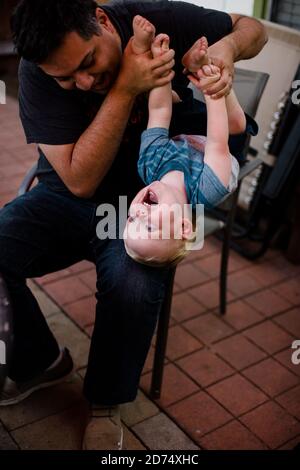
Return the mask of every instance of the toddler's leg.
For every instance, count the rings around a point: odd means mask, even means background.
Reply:
[[[167,85],[160,87],[155,88],[150,91],[148,105],[149,109],[149,113],[148,128],[160,127],[169,128],[171,118],[172,110],[172,94],[171,83],[168,83]],[[159,34],[152,43],[151,48],[152,53],[154,58],[158,57],[169,49],[169,39],[168,35],[164,34]]]
[[[228,117],[229,133],[230,135],[239,134],[245,132],[246,126],[246,119],[244,111],[242,109],[233,89],[232,89],[230,93],[226,98],[226,104]]]
[[[136,15],[133,20],[133,25],[134,37],[132,42],[132,46],[133,50],[136,54],[142,54],[150,50],[152,41],[153,41],[155,34],[155,27],[146,19],[139,15]]]
[[[187,70],[193,73],[197,72],[202,66],[210,64],[210,60],[208,54],[208,43],[207,38],[203,36],[196,42],[193,46],[184,56],[182,60],[182,63]]]

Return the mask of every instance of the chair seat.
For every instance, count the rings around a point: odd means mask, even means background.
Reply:
[[[204,235],[205,237],[214,233],[222,229],[225,225],[226,224],[222,221],[214,218],[210,216],[205,215],[204,224]]]

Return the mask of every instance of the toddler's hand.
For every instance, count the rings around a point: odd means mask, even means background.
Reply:
[[[202,76],[202,73],[204,77],[210,77],[216,75],[220,76],[221,72],[220,68],[212,64],[208,65],[204,65],[199,71]]]
[[[193,84],[200,90],[205,94],[207,88],[211,85],[219,81],[221,74],[220,68],[212,64],[208,65],[205,65],[195,73],[193,74],[188,75],[188,77]]]

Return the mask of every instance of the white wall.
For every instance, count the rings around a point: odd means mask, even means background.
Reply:
[[[215,9],[223,11],[230,13],[238,13],[245,14],[251,16],[253,15],[254,0],[184,0],[184,1],[208,8]]]

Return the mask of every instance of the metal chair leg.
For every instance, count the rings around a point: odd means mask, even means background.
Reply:
[[[159,318],[157,332],[155,352],[153,366],[152,379],[150,393],[151,398],[155,399],[159,399],[161,394],[161,389],[163,377],[163,372],[166,349],[167,344],[169,323],[171,311],[172,297],[174,280],[176,268],[172,268],[170,272],[170,276],[168,282],[165,298],[162,307]]]
[[[232,203],[231,208],[228,214],[227,219],[224,230],[224,236],[223,240],[221,260],[220,279],[220,311],[221,315],[225,315],[227,307],[227,280],[228,266],[230,250],[230,246],[235,217],[237,208],[237,204],[240,190],[240,183],[232,198]]]

